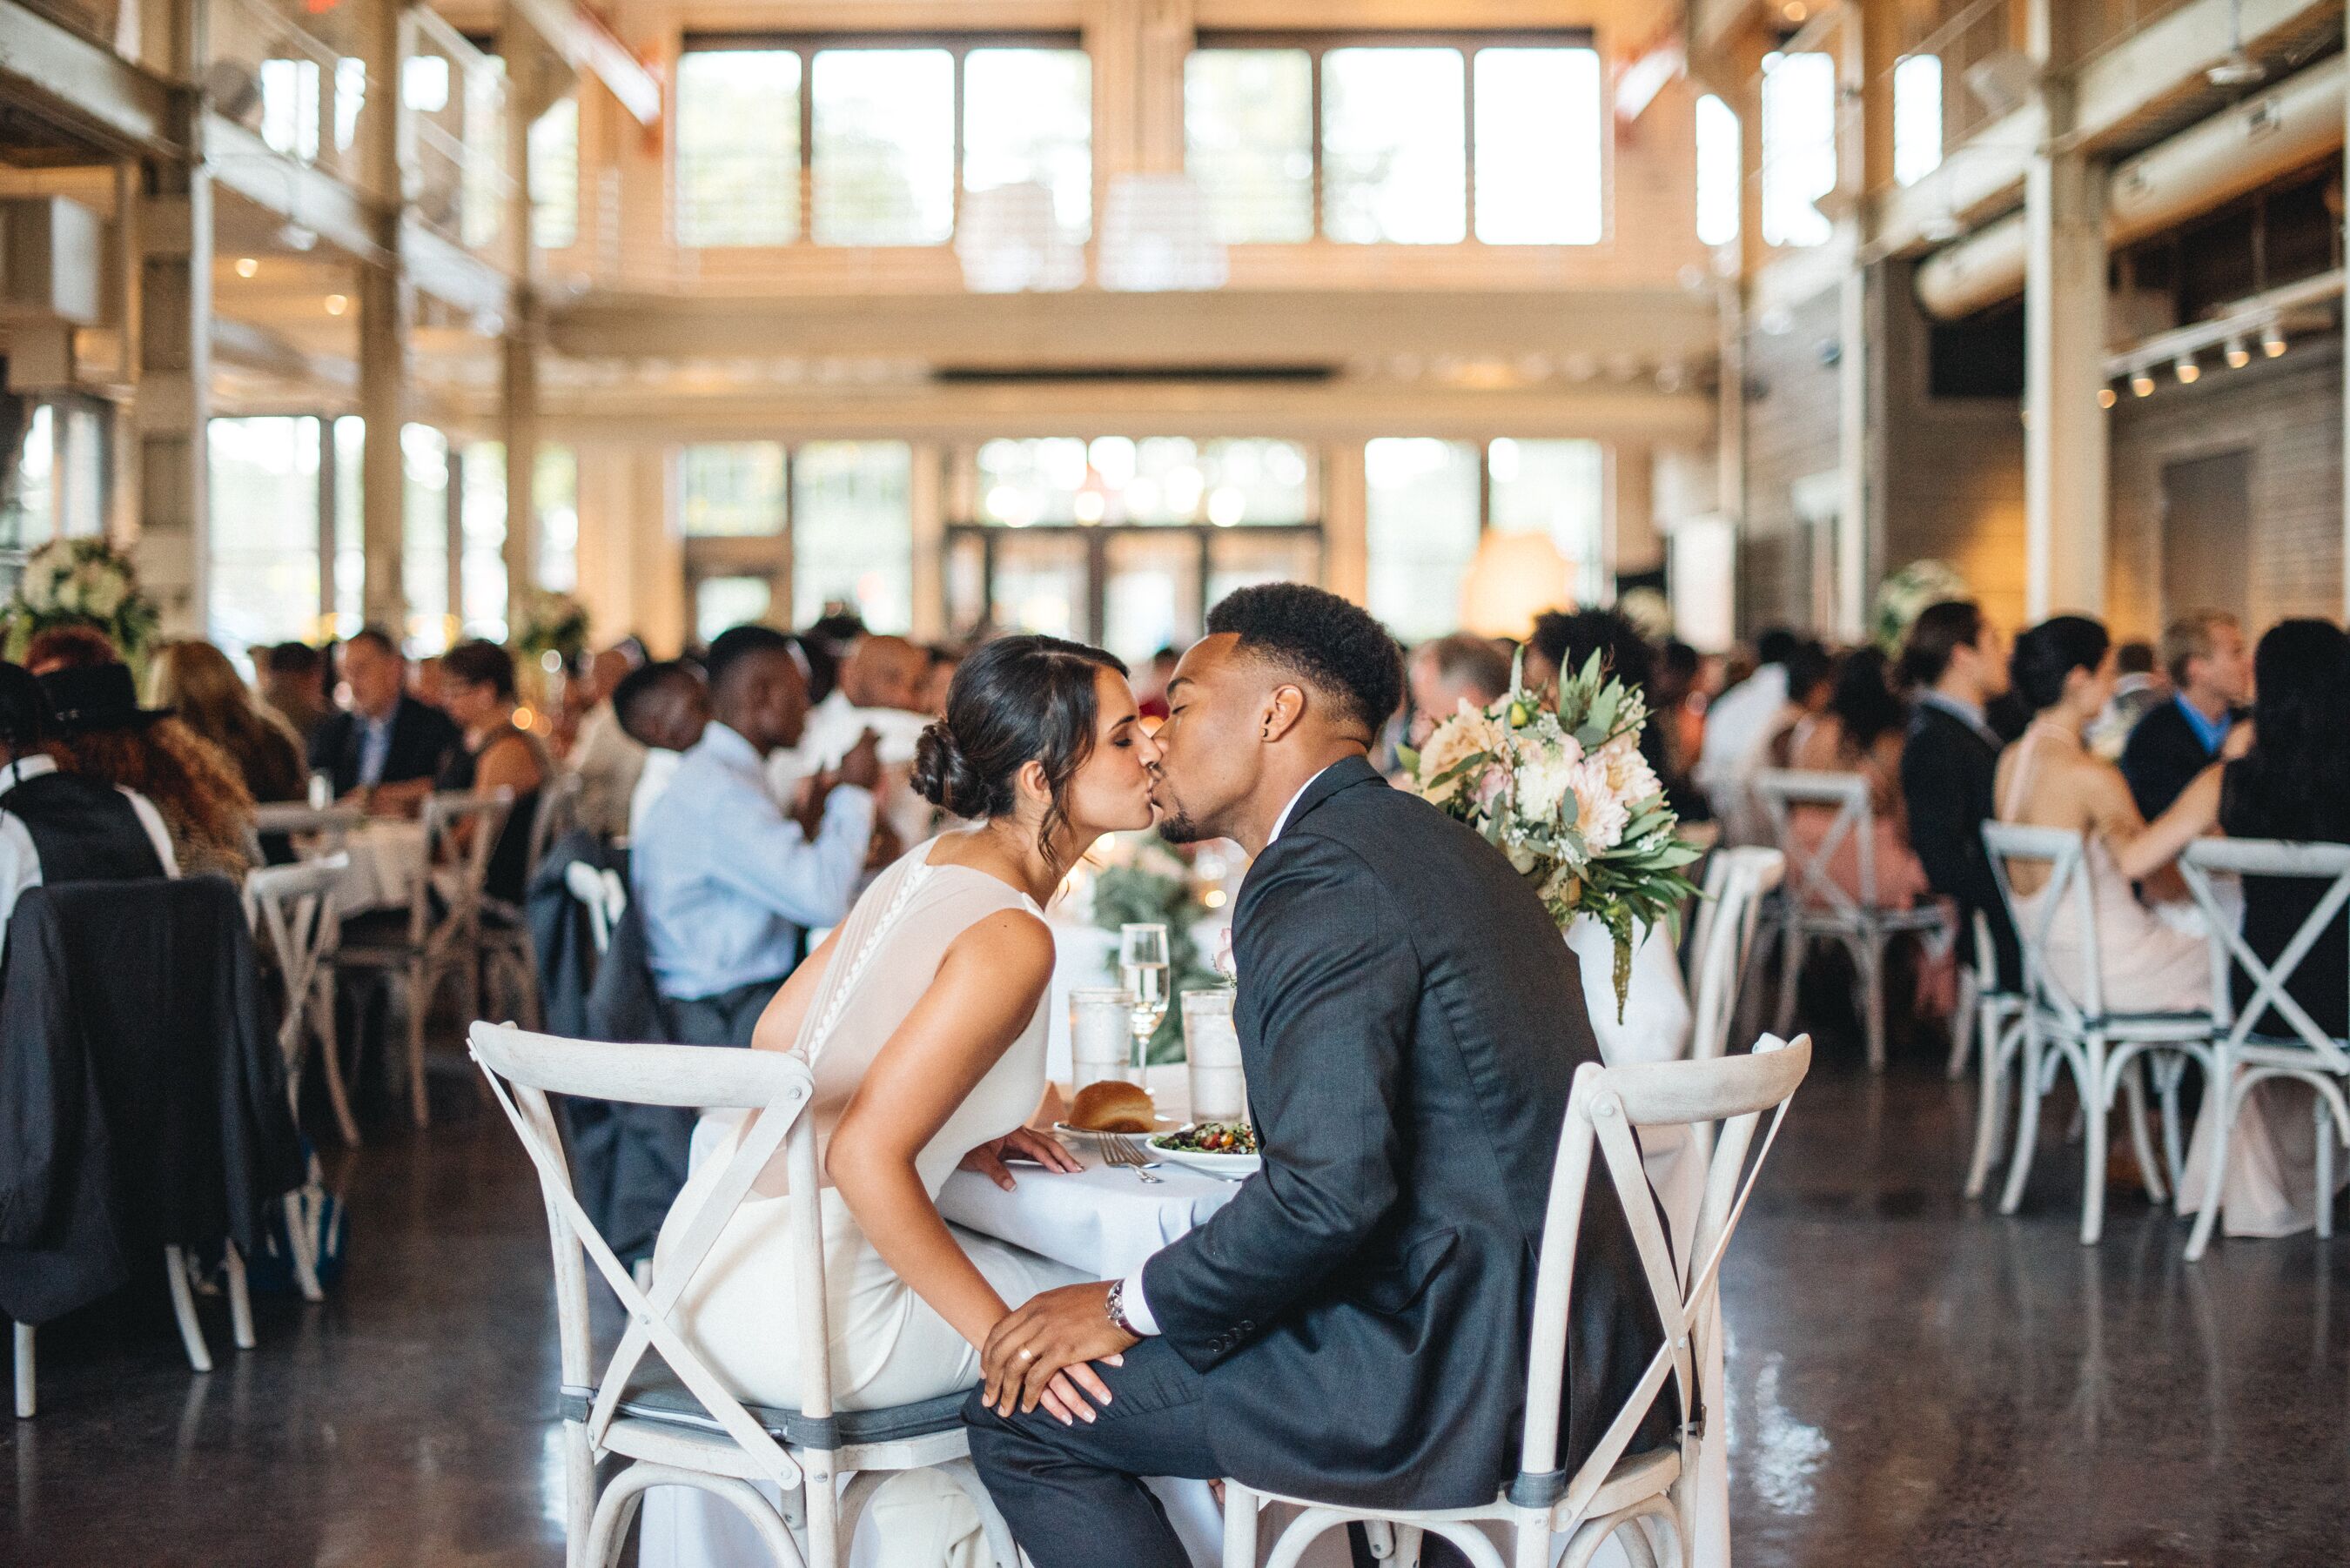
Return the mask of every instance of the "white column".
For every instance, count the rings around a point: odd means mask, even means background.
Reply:
[[[2105,169],[2080,152],[2054,151],[2072,125],[2072,89],[2068,76],[2051,69],[2041,91],[2046,109],[2046,139],[2029,161],[2026,178],[2027,222],[2025,453],[2027,551],[2026,615],[2034,621],[2063,609],[2101,615],[2105,605],[2108,510],[2107,427],[2096,395],[2105,379],[2107,252],[2104,231]],[[2056,0],[2034,0],[2031,15],[2033,55],[2044,67],[2063,58]]]
[[[145,166],[138,215],[137,382],[133,417],[138,452],[138,532],[133,548],[142,584],[160,604],[165,637],[200,637],[204,630],[209,547],[207,428],[209,410],[213,218],[211,180],[203,161],[199,99],[191,91],[178,97],[185,112],[186,161],[152,161]],[[153,40],[171,75],[190,81],[199,74],[207,54],[203,6],[176,6],[161,16]]]
[[[402,577],[405,492],[401,436],[407,414],[408,349],[413,300],[400,261],[400,75],[404,31],[396,0],[369,0],[360,23],[368,92],[359,119],[365,188],[378,208],[378,257],[359,264],[359,411],[364,421],[362,478],[363,613],[366,621],[404,639],[408,605]]]

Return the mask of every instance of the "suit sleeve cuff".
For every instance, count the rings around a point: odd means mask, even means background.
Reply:
[[[1156,1336],[1161,1331],[1149,1307],[1144,1287],[1144,1267],[1139,1267],[1124,1280],[1120,1302],[1122,1314],[1132,1331],[1145,1337]]]

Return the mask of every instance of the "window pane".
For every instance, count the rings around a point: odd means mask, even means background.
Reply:
[[[728,576],[701,579],[695,586],[695,617],[697,639],[706,644],[732,627],[765,621],[771,604],[772,587],[768,578],[753,576]]]
[[[30,550],[57,535],[56,410],[46,402],[31,410],[16,462],[16,506],[0,511],[0,545]]]
[[[506,531],[505,457],[502,442],[474,442],[463,448],[461,507],[461,609],[463,634],[503,643],[507,636],[508,586],[504,550]]]
[[[1943,134],[1942,62],[1937,55],[1918,55],[1906,57],[1897,64],[1894,74],[1894,171],[1898,182],[1906,187],[1929,175],[1941,163]]]
[[[60,531],[68,537],[93,537],[105,533],[105,507],[109,481],[106,461],[105,424],[99,413],[90,407],[77,405],[67,408],[62,466],[64,482],[58,512]]]
[[[1037,522],[1067,523],[1076,520],[1078,497],[1089,472],[1087,441],[1066,438],[990,441],[981,447],[978,457],[981,521],[1021,527]]]
[[[257,74],[260,95],[260,133],[265,143],[276,151],[306,163],[315,161],[318,151],[320,66],[311,59],[272,58],[260,61]]]
[[[348,637],[364,625],[364,464],[365,421],[358,416],[341,416],[334,421],[335,463],[334,531],[335,535],[334,591],[337,636]]]
[[[1329,51],[1323,58],[1324,234],[1335,240],[1351,243],[1455,244],[1464,239],[1466,218],[1465,67],[1461,52],[1449,48],[1347,48]]]
[[[577,508],[577,463],[575,450],[567,446],[542,446],[538,452],[534,483],[534,499],[539,530],[536,568],[539,587],[556,592],[575,592],[577,587],[577,550],[579,525]]]
[[[1836,92],[1833,56],[1824,53],[1766,56],[1762,92],[1762,215],[1764,243],[1773,245],[1798,246],[1825,244],[1833,233],[1830,222],[1813,203],[1834,190],[1836,179],[1835,123]]]
[[[1187,59],[1185,84],[1186,169],[1206,195],[1221,239],[1227,244],[1305,242],[1314,236],[1312,66],[1305,51],[1215,49],[1193,52]]]
[[[558,101],[533,124],[529,132],[529,183],[532,204],[534,243],[543,250],[560,250],[577,241],[579,214],[578,104],[576,97]]]
[[[947,51],[931,49],[820,50],[812,67],[814,237],[820,244],[898,245],[942,244],[951,237],[953,216],[953,59]]]
[[[680,518],[686,536],[768,535],[780,533],[785,523],[784,450],[774,442],[700,444],[681,449],[678,460]]]
[[[411,424],[403,427],[401,442],[406,476],[402,563],[404,594],[408,607],[407,637],[413,652],[441,652],[451,642],[448,557],[449,534],[449,447],[444,434],[430,426]]]
[[[257,643],[307,639],[316,633],[318,610],[318,493],[319,424],[314,418],[213,419],[208,425],[211,522],[209,597],[205,635],[234,657]]]
[[[1573,584],[1578,602],[1596,603],[1602,597],[1607,564],[1604,558],[1604,449],[1598,441],[1575,440],[1513,440],[1495,439],[1487,450],[1491,484],[1491,524],[1496,532],[1546,534],[1574,568]]]
[[[1735,113],[1718,97],[1709,94],[1699,98],[1695,111],[1696,175],[1696,224],[1699,242],[1709,246],[1723,245],[1737,240],[1741,223],[1742,168],[1742,130]]]
[[[674,220],[678,244],[690,247],[783,244],[795,238],[799,230],[800,57],[790,50],[691,51],[681,56],[677,69],[675,199]]]
[[[1480,454],[1475,444],[1421,438],[1370,440],[1366,445],[1368,609],[1404,642],[1415,642],[1458,628],[1461,579],[1474,556],[1479,538]]]
[[[1069,237],[1082,242],[1090,233],[1092,168],[1090,140],[1092,107],[1089,57],[1082,50],[985,48],[970,51],[964,64],[964,186],[973,191],[1027,182],[1050,189],[1058,226]]]
[[[1486,48],[1475,55],[1476,236],[1486,244],[1589,244],[1599,243],[1604,230],[1601,70],[1597,53],[1588,48]]]
[[[904,442],[815,442],[797,449],[793,461],[793,619],[797,624],[810,624],[834,604],[846,604],[875,632],[904,633],[911,628],[910,450]]]

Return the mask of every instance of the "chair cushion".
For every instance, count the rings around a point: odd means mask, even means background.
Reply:
[[[961,1429],[967,1392],[957,1392],[913,1405],[839,1412],[826,1417],[812,1417],[795,1409],[744,1404],[749,1415],[772,1437],[794,1446],[827,1449],[902,1440]],[[723,1432],[723,1428],[665,1364],[650,1361],[639,1366],[621,1396],[619,1411],[630,1417],[709,1432]],[[567,1420],[585,1421],[594,1403],[594,1391],[569,1386],[562,1390],[562,1415]]]

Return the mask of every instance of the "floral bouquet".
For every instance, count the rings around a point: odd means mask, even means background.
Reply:
[[[1639,926],[1678,925],[1679,906],[1697,890],[1685,870],[1702,852],[1677,835],[1677,821],[1659,779],[1638,749],[1648,713],[1641,692],[1604,673],[1596,651],[1578,674],[1561,679],[1555,711],[1523,683],[1523,654],[1513,668],[1510,691],[1482,711],[1463,699],[1457,712],[1438,724],[1420,752],[1403,752],[1409,789],[1481,833],[1534,886],[1561,929],[1580,914],[1598,920],[1615,939],[1613,977],[1620,1023],[1628,989],[1632,951]]]
[[[47,629],[70,623],[93,627],[106,636],[130,663],[140,661],[160,628],[160,607],[140,589],[131,561],[100,536],[54,539],[33,551],[21,572],[14,596],[0,611],[0,622],[11,657],[19,657],[31,638]]]
[[[1890,657],[1898,659],[1909,629],[1919,614],[1938,602],[1969,598],[1970,591],[1965,580],[1952,566],[1934,558],[1915,560],[1886,577],[1877,589],[1872,617],[1872,640]]]
[[[513,637],[516,650],[535,659],[547,652],[555,652],[568,665],[585,650],[589,632],[588,612],[579,600],[568,594],[541,591],[529,595],[521,621]]]

